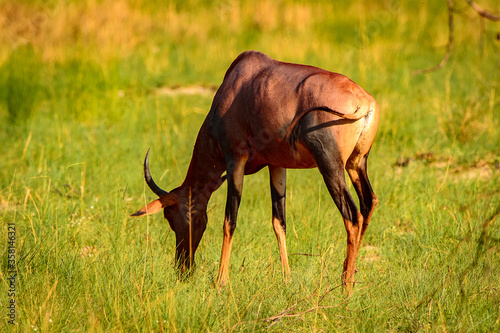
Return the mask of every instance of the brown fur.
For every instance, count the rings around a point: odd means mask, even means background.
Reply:
[[[134,217],[158,211],[159,203],[164,210],[164,214],[176,234],[176,262],[182,272],[190,267],[195,252],[206,226],[206,207],[212,193],[227,179],[228,191],[223,231],[224,235],[217,285],[222,286],[227,283],[230,253],[242,192],[244,175],[254,173],[268,165],[270,171],[273,208],[273,225],[278,241],[284,275],[289,274],[285,237],[286,231],[285,212],[286,168],[319,168],[329,192],[342,215],[347,233],[347,255],[344,264],[343,280],[348,290],[352,289],[356,258],[365,232],[377,202],[367,176],[367,158],[377,130],[379,119],[379,109],[375,99],[347,77],[315,67],[279,62],[259,52],[249,51],[242,54],[233,62],[215,96],[210,110],[198,134],[188,172],[182,185],[168,193],[157,187],[149,174],[148,155],[145,162],[145,175],[149,186],[160,198],[137,212]],[[360,210],[356,206],[345,184],[344,169],[346,169],[360,200]],[[187,209],[188,200],[192,205],[192,215]]]

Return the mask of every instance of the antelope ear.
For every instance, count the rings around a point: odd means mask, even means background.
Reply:
[[[156,213],[162,209],[163,208],[160,199],[157,199],[150,203],[146,206],[142,208],[138,211],[135,213],[130,215],[131,217],[135,217],[152,214]]]
[[[175,195],[169,193],[153,201],[135,213],[129,216],[131,216],[135,217],[152,214],[159,212],[162,208],[169,206],[171,206],[177,203],[177,199]]]

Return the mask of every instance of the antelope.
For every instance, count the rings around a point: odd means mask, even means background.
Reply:
[[[253,174],[267,166],[269,172],[272,203],[272,223],[277,239],[283,275],[287,279],[290,274],[286,243],[286,169],[318,168],[329,192],[343,218],[347,236],[347,252],[343,267],[342,282],[345,290],[352,292],[357,254],[378,200],[371,187],[367,173],[367,160],[379,124],[379,107],[374,98],[346,76],[315,67],[277,61],[260,52],[248,51],[239,55],[230,66],[213,100],[210,110],[199,131],[186,177],[181,185],[169,192],[163,190],[154,182],[149,169],[149,149],[144,162],[144,176],[149,188],[159,197],[130,216],[141,216],[158,212],[162,209],[176,237],[175,263],[179,272],[189,272],[194,263],[194,256],[207,225],[207,205],[212,193],[227,179],[227,197],[223,227],[223,242],[216,284],[221,289],[228,281],[229,260],[243,186],[244,175]],[[346,185],[344,170],[346,170],[359,198],[359,211]]]

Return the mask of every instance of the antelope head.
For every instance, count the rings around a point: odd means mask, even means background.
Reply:
[[[206,228],[207,222],[206,204],[200,204],[197,193],[193,193],[191,187],[181,186],[169,192],[162,189],[155,183],[150,173],[149,166],[149,149],[144,160],[144,175],[146,182],[149,187],[159,198],[151,202],[135,213],[131,215],[137,217],[156,213],[163,209],[164,216],[168,221],[171,228],[174,232],[176,236],[176,248],[175,257],[176,267],[181,274],[187,273],[194,264],[194,255]]]

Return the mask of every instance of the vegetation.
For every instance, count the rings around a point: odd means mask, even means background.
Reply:
[[[429,74],[413,75],[414,70],[436,65],[444,55],[448,36],[446,1],[287,1],[283,0],[203,1],[86,0],[82,1],[1,0],[0,5],[0,137],[2,143],[0,183],[1,258],[0,265],[0,331],[197,331],[500,331],[500,222],[497,216],[500,205],[500,59],[497,23],[485,21],[481,30],[478,17],[465,1],[455,0],[455,39],[453,55],[443,69]],[[214,287],[222,239],[225,185],[213,195],[209,205],[209,224],[196,255],[197,271],[186,281],[179,280],[173,270],[174,236],[161,214],[138,220],[128,216],[154,196],[144,185],[141,163],[150,146],[151,171],[163,188],[171,189],[181,184],[191,157],[191,150],[214,94],[232,60],[245,49],[259,50],[281,60],[314,65],[345,74],[375,96],[381,106],[381,124],[369,161],[370,177],[380,200],[359,256],[356,291],[348,298],[339,287],[346,242],[343,224],[317,170],[290,170],[288,177],[288,243],[293,280],[283,283],[277,245],[270,221],[271,210],[267,171],[247,177],[232,252],[229,285],[219,293]],[[9,223],[15,223],[16,325],[8,324],[9,279]],[[482,0],[481,6],[499,13],[498,1]]]

